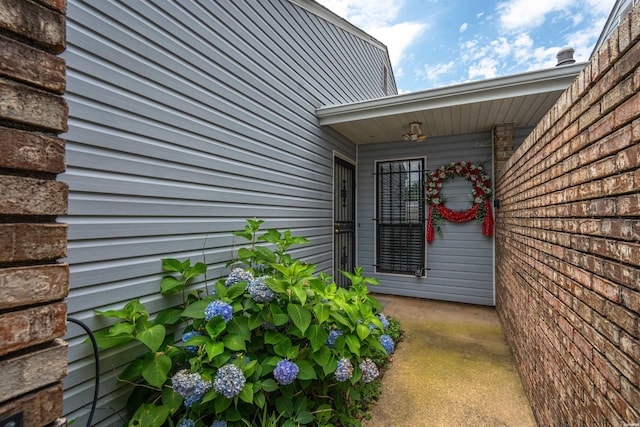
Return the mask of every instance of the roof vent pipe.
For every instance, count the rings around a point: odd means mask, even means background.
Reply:
[[[575,52],[573,48],[569,47],[564,47],[566,48],[563,48],[559,51],[558,52],[556,56],[557,60],[557,62],[556,66],[560,66],[572,64],[576,62],[573,56]]]

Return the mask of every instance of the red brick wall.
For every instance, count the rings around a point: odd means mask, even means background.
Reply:
[[[67,347],[60,339],[66,332],[66,298],[69,280],[68,265],[56,261],[66,255],[66,226],[56,221],[56,217],[67,213],[67,187],[55,177],[65,169],[64,141],[57,136],[66,130],[68,111],[63,95],[66,81],[64,61],[58,56],[65,48],[65,0],[0,0],[0,373],[0,421],[22,413],[23,426],[62,425],[62,379],[67,371]]]
[[[497,181],[496,196],[500,201],[496,225],[496,277],[497,309],[516,357],[526,391],[539,425],[608,425],[621,426],[625,423],[640,423],[640,144],[640,5],[636,5],[603,47],[505,165],[504,173]]]

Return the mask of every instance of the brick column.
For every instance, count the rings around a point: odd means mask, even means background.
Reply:
[[[66,332],[66,298],[69,279],[68,266],[57,261],[66,255],[66,225],[56,222],[56,216],[67,214],[67,187],[55,177],[65,170],[65,144],[57,135],[67,130],[68,107],[63,97],[66,80],[64,61],[57,56],[65,50],[65,24],[66,0],[0,0],[0,160],[0,373],[0,424],[5,425],[10,419],[25,426],[66,425],[62,417],[62,380],[67,370],[67,345],[60,339]]]
[[[496,180],[504,173],[504,165],[514,152],[514,127],[513,123],[503,123],[494,125],[493,131],[494,143],[494,175]]]

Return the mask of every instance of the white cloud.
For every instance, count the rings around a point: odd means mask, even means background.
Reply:
[[[465,32],[468,28],[468,22],[467,24],[466,22],[462,24],[459,29],[460,32]]]
[[[440,76],[448,73],[453,70],[455,65],[454,61],[451,61],[447,63],[442,63],[434,65],[425,64],[424,68],[421,72],[417,73],[419,78],[421,78],[424,80],[437,81]]]
[[[538,27],[544,23],[547,15],[553,12],[566,11],[576,0],[509,0],[498,4],[497,9],[500,16],[500,23],[505,30],[512,31],[520,31]]]
[[[496,77],[498,76],[498,68],[497,70],[498,63],[495,59],[491,58],[484,58],[479,62],[471,65],[468,70],[468,76],[470,80],[481,78],[486,79]]]
[[[390,59],[394,69],[398,67],[401,60],[405,57],[405,53],[408,47],[422,34],[427,25],[416,22],[404,22],[398,24],[370,29],[368,32],[373,36],[384,43],[388,48]]]

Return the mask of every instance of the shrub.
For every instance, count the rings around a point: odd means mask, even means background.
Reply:
[[[159,312],[153,320],[140,301],[131,301],[121,310],[97,311],[99,315],[120,319],[114,325],[96,334],[100,348],[109,348],[135,340],[145,345],[149,351],[129,364],[120,376],[122,380],[136,385],[130,400],[131,426],[273,426],[315,425],[320,426],[359,425],[358,419],[377,392],[373,385],[381,367],[387,363],[389,350],[399,335],[391,331],[390,323],[381,313],[381,306],[368,292],[367,285],[377,285],[377,280],[363,277],[361,267],[351,273],[343,272],[351,281],[350,288],[339,288],[327,275],[315,273],[315,266],[292,258],[287,251],[292,245],[307,243],[305,238],[292,236],[290,231],[260,230],[262,220],[248,220],[245,229],[234,234],[248,240],[248,247],[239,249],[237,258],[229,264],[232,268],[228,277],[218,280],[209,295],[198,289],[189,290],[192,280],[206,272],[205,264],[173,259],[162,259],[163,270],[169,274],[159,282],[162,295],[181,294],[183,304]],[[183,337],[183,342],[176,346],[175,333]]]

